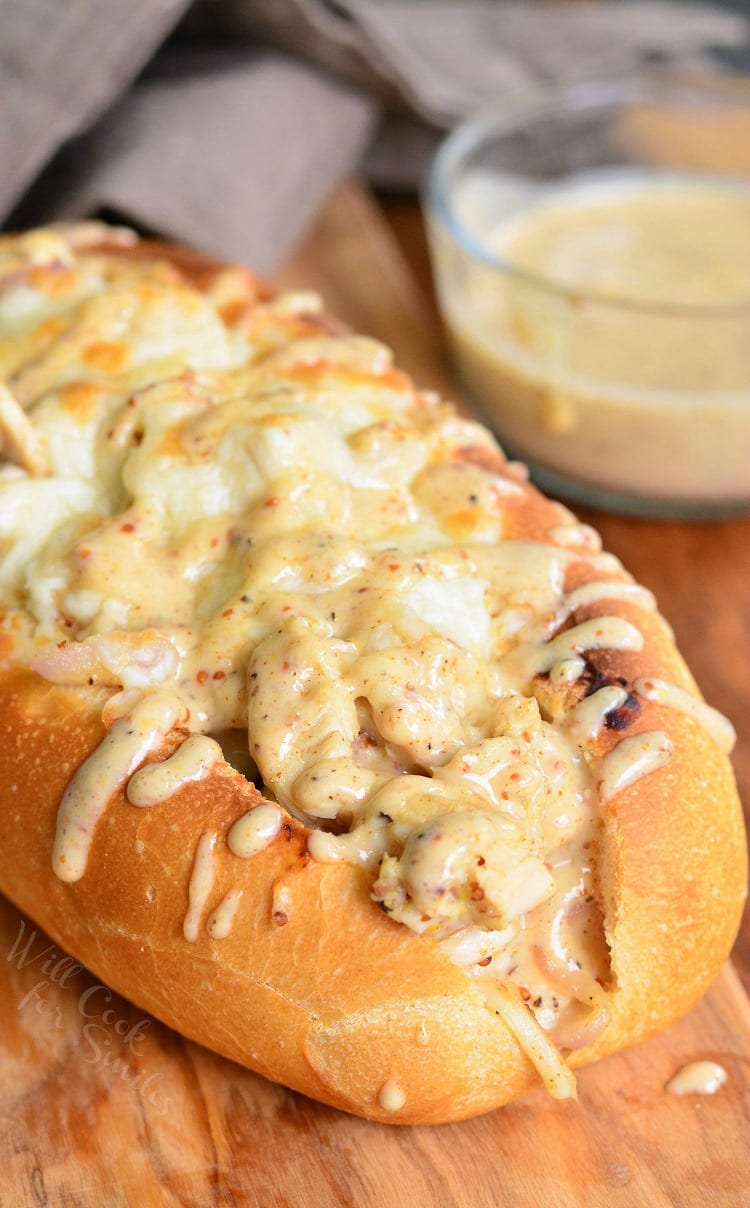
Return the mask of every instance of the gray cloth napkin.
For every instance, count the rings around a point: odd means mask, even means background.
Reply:
[[[15,226],[56,219],[114,213],[148,231],[177,238],[226,258],[237,258],[268,274],[303,231],[332,185],[357,166],[367,166],[379,181],[413,187],[440,131],[488,103],[515,105],[541,88],[631,71],[654,57],[684,64],[698,62],[709,48],[738,48],[750,42],[749,19],[708,6],[659,0],[567,5],[490,0],[201,0],[0,0],[0,218]]]

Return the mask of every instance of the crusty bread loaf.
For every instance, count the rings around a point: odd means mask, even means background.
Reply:
[[[476,781],[452,780],[446,771],[469,750],[507,738],[518,743],[509,777],[535,776],[550,755],[562,794],[573,774],[592,786],[575,799],[590,799],[592,870],[582,874],[587,900],[602,915],[608,950],[607,973],[592,965],[592,1029],[589,1018],[573,1047],[561,1039],[568,1066],[582,1065],[655,1032],[689,1009],[719,970],[737,931],[746,878],[742,817],[726,750],[728,727],[701,702],[667,627],[614,560],[600,554],[594,536],[561,507],[544,499],[475,425],[463,424],[443,408],[437,437],[423,425],[419,438],[432,441],[426,472],[453,474],[456,467],[473,466],[465,509],[450,495],[450,515],[401,469],[392,494],[412,492],[403,506],[437,612],[408,578],[410,639],[364,647],[363,623],[347,595],[348,629],[315,636],[314,654],[298,673],[307,678],[304,691],[288,678],[297,673],[276,641],[278,613],[257,636],[262,610],[294,609],[292,597],[264,596],[259,604],[246,586],[258,582],[258,562],[232,564],[231,601],[246,599],[248,640],[232,628],[232,663],[217,619],[236,606],[216,592],[217,562],[201,579],[190,616],[162,616],[155,604],[145,626],[133,618],[147,596],[130,597],[113,622],[113,600],[122,602],[114,553],[110,605],[93,588],[87,565],[118,546],[109,538],[144,524],[143,483],[132,468],[122,477],[132,494],[80,520],[67,511],[44,543],[7,523],[6,583],[0,580],[0,798],[6,811],[0,850],[0,889],[100,979],[185,1035],[302,1093],[364,1117],[410,1124],[462,1119],[503,1104],[539,1082],[564,1095],[570,1087],[546,1050],[524,983],[515,1006],[512,961],[495,985],[486,972],[492,958],[457,964],[450,941],[533,928],[534,912],[556,901],[551,883],[524,913],[492,911],[504,893],[484,881],[484,856],[453,894],[425,880],[435,910],[419,917],[416,871],[432,851],[418,845],[470,809],[476,814]],[[17,255],[12,271],[48,298],[62,288],[53,274],[81,272],[90,261],[103,297],[117,282],[120,263],[154,263],[165,256],[175,267],[137,284],[137,290],[207,296],[227,330],[248,342],[244,362],[190,369],[186,379],[179,348],[146,364],[145,383],[124,378],[116,342],[143,338],[119,310],[110,341],[93,331],[65,361],[56,351],[71,328],[39,334],[17,364],[0,340],[0,368],[38,439],[19,432],[23,421],[5,422],[5,457],[14,467],[2,485],[60,477],[53,434],[95,404],[84,397],[78,360],[70,371],[70,356],[88,361],[97,388],[116,400],[91,439],[98,464],[110,466],[102,447],[134,397],[148,407],[178,406],[211,389],[230,401],[242,396],[225,376],[243,372],[242,390],[287,391],[284,415],[300,416],[314,389],[316,408],[333,408],[344,379],[355,407],[367,408],[357,392],[359,375],[368,375],[367,424],[346,430],[371,483],[392,474],[393,446],[362,455],[357,435],[367,425],[389,432],[435,406],[384,361],[379,350],[341,359],[329,341],[349,339],[307,304],[268,302],[269,292],[180,252],[135,243],[125,249],[99,231],[48,236],[60,240],[68,258],[61,269],[59,247],[0,242],[1,255]],[[288,708],[288,736],[313,731],[326,711],[327,697],[298,720],[320,677],[327,693],[349,679],[370,693],[359,713],[364,737],[358,770],[375,768],[374,796],[402,785],[417,794],[420,777],[458,802],[399,827],[384,808],[363,814],[357,779],[343,780],[337,797],[338,743],[325,768],[328,806],[310,807],[310,768],[322,777],[320,751],[298,770],[288,743],[283,758],[265,756],[265,716],[256,711]],[[380,590],[390,564],[402,575],[405,556],[389,491],[367,498],[367,507],[390,507],[392,546],[376,537],[366,566],[358,546],[337,561],[313,566],[310,534],[338,533],[335,506],[318,507],[315,521],[283,518],[287,501],[273,483],[289,484],[281,471],[260,484],[247,505],[252,524],[234,518],[224,545],[212,530],[200,546],[201,567],[216,540],[222,567],[243,539],[274,557],[274,542],[303,533],[299,562],[273,563],[274,580],[308,566],[306,585],[322,600],[325,572],[347,575],[356,559],[353,591]],[[478,593],[467,589],[454,616],[449,588],[472,557],[486,579],[504,542],[508,633],[500,681],[488,680],[492,702],[531,703],[519,726],[506,711],[493,728],[466,686],[467,666],[482,674],[497,653],[461,627]],[[250,749],[265,778],[259,787],[281,803],[267,840],[241,856],[227,837],[239,820],[265,801],[249,768],[206,750],[150,798],[130,789],[141,765],[163,767],[191,735],[240,728],[232,708],[250,711]],[[451,701],[462,692],[474,720],[433,762],[391,736],[399,732],[396,701],[414,706],[420,654],[457,650]],[[138,702],[163,693],[164,679],[148,679],[162,639],[186,646],[182,629],[204,623],[213,635],[213,663],[188,680],[171,667],[183,711],[167,709],[161,729],[118,770],[107,737],[139,726]],[[131,573],[149,576],[144,548],[171,558],[175,576],[184,543],[198,540],[164,504]],[[529,864],[529,877],[547,875],[536,829],[488,798],[485,811],[501,821]],[[365,655],[415,658],[404,684],[391,683],[393,701],[380,702]],[[100,636],[136,635],[130,656],[125,637],[116,650],[133,658],[138,644],[157,653],[135,681]],[[256,432],[247,464],[277,457],[280,411],[265,412],[267,447]],[[221,699],[219,726],[203,693],[248,668],[249,686]],[[427,510],[453,538],[450,566],[439,545],[421,553]],[[159,430],[159,454],[207,428]],[[399,593],[386,595],[366,623],[381,633]],[[277,657],[263,705],[257,707],[252,678]],[[167,389],[149,396],[148,384],[182,377],[177,404]],[[346,830],[366,825],[370,838],[345,849]],[[65,411],[48,401],[61,383],[69,398]],[[447,712],[432,712],[436,749]],[[538,602],[519,583],[527,563]],[[14,549],[30,550],[24,568],[13,570]],[[528,815],[539,808],[537,796],[518,797]],[[112,786],[94,813],[88,811],[102,784]],[[372,421],[373,398],[383,393],[382,418]],[[333,855],[309,837],[330,834]],[[291,642],[308,642],[309,628],[292,630]],[[325,730],[326,742],[344,732],[344,722]],[[190,468],[202,465],[203,452],[189,452]],[[323,387],[313,374],[334,364]]]

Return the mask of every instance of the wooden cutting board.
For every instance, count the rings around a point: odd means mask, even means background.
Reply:
[[[704,1002],[666,1034],[579,1074],[579,1101],[560,1105],[538,1090],[509,1108],[467,1123],[430,1129],[373,1125],[313,1103],[185,1041],[118,998],[75,965],[0,898],[0,1206],[51,1205],[257,1205],[261,1208],[353,1207],[466,1208],[678,1205],[682,1208],[750,1204],[750,1002],[733,967],[727,966]],[[424,253],[414,208],[393,221],[408,250],[408,266],[378,208],[361,190],[349,185],[334,196],[307,242],[281,275],[285,281],[323,289],[331,310],[394,346],[400,363],[425,384],[454,395],[432,307],[420,293],[411,269],[424,272]],[[593,516],[608,544],[657,592],[708,695],[744,725],[745,677],[738,654],[750,639],[750,584],[747,573],[748,521],[714,526],[661,525]],[[728,1084],[714,1097],[674,1097],[663,1086],[684,1063],[699,1058],[715,1059],[728,1070]],[[738,763],[742,785],[750,789],[747,732]],[[738,962],[750,969],[746,934],[737,948]]]

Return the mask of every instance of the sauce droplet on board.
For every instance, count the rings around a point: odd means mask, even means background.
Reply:
[[[388,1079],[381,1088],[378,1095],[378,1101],[381,1107],[386,1111],[391,1112],[395,1112],[401,1109],[404,1105],[406,1101],[406,1095],[402,1087],[393,1079]]]
[[[666,1090],[670,1093],[681,1095],[692,1094],[711,1095],[716,1093],[727,1081],[727,1074],[725,1069],[717,1063],[710,1061],[696,1061],[685,1066],[667,1083]]]

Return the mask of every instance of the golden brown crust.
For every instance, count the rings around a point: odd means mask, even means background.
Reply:
[[[429,1123],[460,1119],[500,1106],[539,1080],[517,1041],[465,974],[433,942],[388,919],[370,899],[368,877],[344,864],[316,864],[306,853],[306,829],[288,816],[272,846],[246,862],[231,855],[225,841],[231,823],[260,799],[256,789],[224,763],[203,780],[187,784],[155,809],[135,809],[119,791],[97,828],[85,877],[73,885],[56,879],[50,861],[58,803],[73,773],[102,738],[101,699],[93,692],[52,687],[30,672],[6,672],[0,687],[0,797],[6,810],[0,859],[0,888],[64,947],[113,988],[191,1038],[271,1078],[344,1110],[393,1123]],[[741,813],[729,764],[705,730],[688,716],[644,700],[624,721],[625,730],[604,729],[600,753],[640,731],[660,729],[672,736],[676,750],[671,763],[612,798],[605,808],[601,880],[616,984],[612,993],[612,1021],[594,1045],[570,1057],[578,1066],[654,1032],[687,1010],[706,989],[732,945],[743,899],[746,873]],[[630,603],[609,599],[579,610],[575,623],[599,614],[631,619],[646,638],[641,653],[598,651],[589,658],[598,675],[632,682],[643,673],[695,688],[663,621]],[[205,931],[191,944],[182,935],[188,885],[198,840],[205,831],[217,833],[217,875],[209,903],[213,907],[230,887],[244,890],[236,923],[226,939],[214,940]],[[507,535],[542,541],[559,519],[559,509],[528,485],[508,509]],[[379,1090],[394,1079],[407,1095],[403,1109],[390,1113],[379,1104]],[[286,922],[274,914],[274,889],[284,886]],[[181,734],[173,730],[159,755],[167,756],[179,743]],[[176,259],[194,280],[203,263]],[[569,588],[587,577],[573,569]]]

